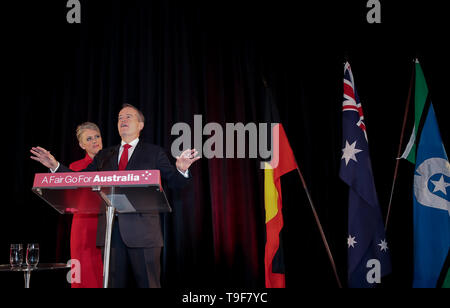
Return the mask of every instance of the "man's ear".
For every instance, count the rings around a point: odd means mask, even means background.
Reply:
[[[139,131],[143,131],[142,130],[144,127],[144,122],[139,122]]]

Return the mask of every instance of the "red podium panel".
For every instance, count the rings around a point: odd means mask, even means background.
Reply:
[[[55,173],[36,174],[32,190],[41,198],[61,214],[85,213],[89,214],[106,213],[106,221],[104,257],[103,286],[108,288],[112,225],[115,213],[125,214],[130,213],[151,213],[172,212],[161,185],[160,170],[138,170],[133,171],[91,172]]]

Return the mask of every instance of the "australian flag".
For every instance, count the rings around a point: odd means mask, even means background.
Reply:
[[[347,241],[348,251],[348,286],[352,288],[374,287],[381,282],[381,277],[391,272],[391,266],[389,250],[374,182],[371,164],[365,123],[361,104],[356,91],[350,64],[346,62],[344,70],[343,132],[342,158],[340,168],[340,177],[349,187],[348,226],[348,237]]]

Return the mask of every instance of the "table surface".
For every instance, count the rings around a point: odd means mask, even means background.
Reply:
[[[71,267],[65,263],[40,263],[35,267],[27,267],[26,263],[25,265],[24,263],[21,267],[15,268],[11,268],[10,264],[6,264],[0,265],[0,272],[15,272],[13,271],[20,272],[36,271],[62,269],[69,268]]]

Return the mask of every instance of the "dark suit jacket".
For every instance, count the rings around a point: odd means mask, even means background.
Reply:
[[[163,247],[163,239],[159,214],[119,214],[118,217],[121,235],[124,242],[128,247],[138,248]],[[166,181],[169,187],[174,188],[181,188],[188,183],[189,179],[185,178],[170,162],[165,152],[161,147],[154,145],[145,143],[140,140],[135,149],[127,165],[126,170],[152,170],[156,169],[160,170],[162,179]],[[118,157],[120,145],[102,150],[96,156],[93,161],[87,168],[81,171],[87,172],[98,171],[111,171],[118,170]],[[104,214],[100,214],[97,229],[97,246],[104,246],[106,218]],[[56,172],[73,172],[61,164]]]

